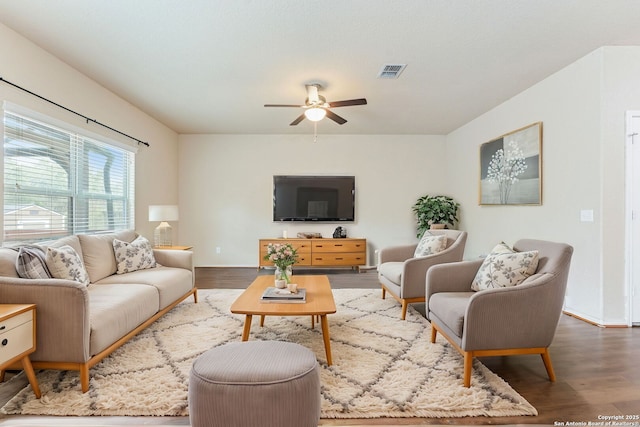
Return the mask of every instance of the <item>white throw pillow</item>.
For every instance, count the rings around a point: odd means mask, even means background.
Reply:
[[[478,291],[495,288],[516,286],[520,284],[527,278],[536,272],[538,261],[538,251],[516,252],[504,243],[499,243],[485,259],[477,273],[471,285],[471,290]]]
[[[434,254],[442,251],[446,249],[447,241],[447,237],[444,235],[433,235],[429,233],[425,232],[417,246],[414,253],[414,257],[422,257]]]
[[[46,264],[52,276],[51,277],[76,281],[86,285],[90,284],[90,280],[82,260],[76,251],[70,245],[65,245],[57,248],[48,246],[46,256]]]
[[[153,252],[152,246],[148,240],[142,236],[138,236],[134,241],[130,243],[116,239],[113,240],[113,245],[117,266],[116,274],[122,274],[144,269],[155,268],[157,265]]]

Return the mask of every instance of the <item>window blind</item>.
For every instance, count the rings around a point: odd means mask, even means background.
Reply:
[[[10,111],[4,111],[4,242],[35,242],[73,234],[104,232],[134,228],[135,153],[120,147],[62,127]]]

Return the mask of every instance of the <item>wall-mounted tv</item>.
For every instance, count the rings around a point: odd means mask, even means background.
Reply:
[[[273,200],[273,221],[306,221],[329,222],[351,222],[355,220],[355,176],[273,176],[274,187]]]

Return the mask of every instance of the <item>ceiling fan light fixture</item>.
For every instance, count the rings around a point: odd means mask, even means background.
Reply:
[[[322,120],[326,115],[326,110],[322,108],[317,107],[313,107],[308,109],[304,112],[304,115],[311,121],[316,122]]]

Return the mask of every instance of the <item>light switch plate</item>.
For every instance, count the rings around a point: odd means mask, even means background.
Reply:
[[[594,214],[593,210],[586,209],[580,211],[580,220],[583,222],[593,222],[594,220]]]

